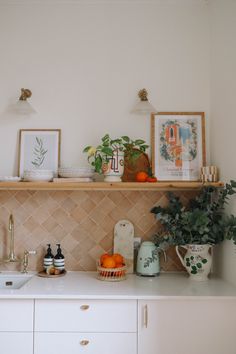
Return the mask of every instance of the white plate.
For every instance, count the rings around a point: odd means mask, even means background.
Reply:
[[[24,181],[33,182],[45,182],[52,181],[53,177],[51,176],[45,176],[41,175],[43,176],[29,176],[24,177]]]
[[[19,182],[21,179],[21,177],[17,177],[16,175],[16,177],[12,176],[0,176],[0,181],[3,182]]]

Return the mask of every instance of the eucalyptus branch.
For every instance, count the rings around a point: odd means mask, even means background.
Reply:
[[[225,239],[232,239],[236,245],[236,217],[232,215],[228,216],[224,214],[224,208],[230,196],[235,195],[236,182],[231,180],[229,184],[228,182],[223,189],[218,190],[214,187],[209,186],[202,189],[199,195],[189,201],[188,205],[184,206],[178,197],[171,193],[168,194],[169,201],[169,205],[164,208],[160,206],[156,206],[151,209],[151,212],[155,214],[157,220],[161,223],[168,238],[169,243],[178,245],[191,244],[217,244],[221,242]]]

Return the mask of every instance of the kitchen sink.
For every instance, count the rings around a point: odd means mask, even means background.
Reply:
[[[24,273],[16,272],[9,272],[5,271],[7,272],[0,272],[0,290],[3,289],[19,289],[24,285],[32,278],[34,274],[30,273],[22,274]]]

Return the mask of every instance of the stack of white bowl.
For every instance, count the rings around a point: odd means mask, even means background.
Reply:
[[[69,181],[78,182],[89,182],[93,181],[94,170],[92,168],[88,167],[60,167],[58,170],[58,174],[61,180],[62,179],[66,179],[66,181],[71,182]]]
[[[35,182],[39,181],[40,182],[45,182],[52,181],[53,179],[53,170],[44,170],[36,169],[34,170],[25,170],[24,173],[23,177],[24,181]]]

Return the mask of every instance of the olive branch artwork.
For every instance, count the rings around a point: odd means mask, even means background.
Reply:
[[[42,165],[44,161],[48,150],[45,150],[43,146],[43,139],[40,138],[36,136],[36,141],[33,152],[34,156],[34,160],[30,162],[34,165],[34,166],[38,168]]]

